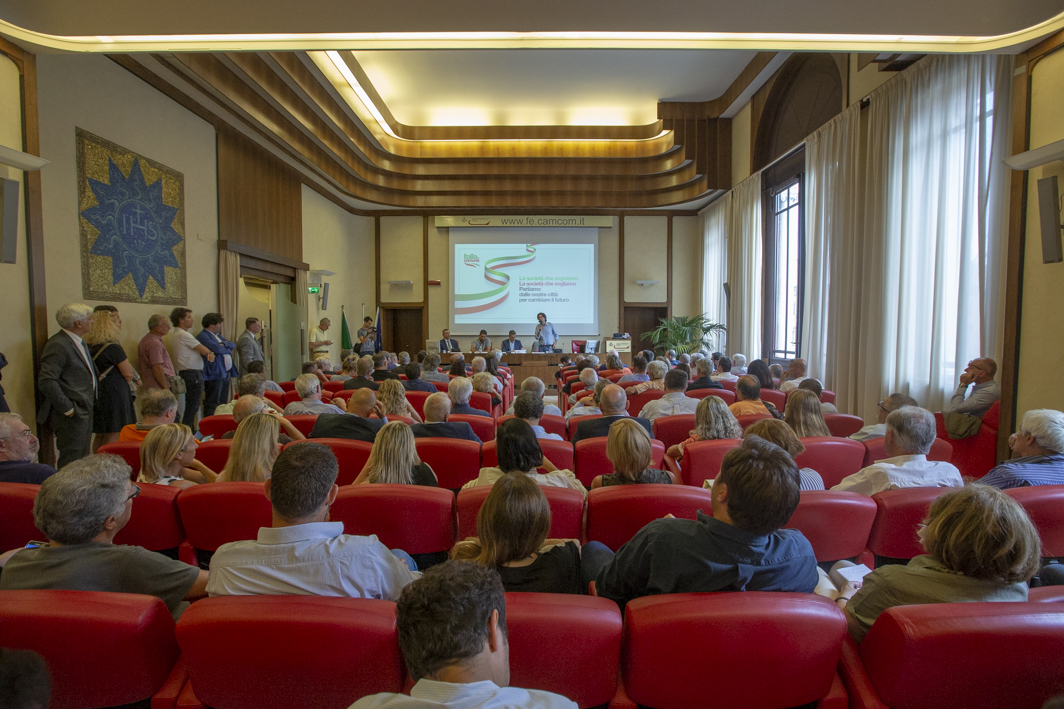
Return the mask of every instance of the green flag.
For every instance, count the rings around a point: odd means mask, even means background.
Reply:
[[[353,349],[353,342],[345,311],[342,305],[341,322],[341,346],[342,350],[349,350]]]

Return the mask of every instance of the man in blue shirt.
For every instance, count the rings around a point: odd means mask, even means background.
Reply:
[[[538,322],[535,332],[535,336],[538,342],[538,350],[545,352],[552,352],[558,339],[558,334],[552,324],[548,322],[545,313],[540,312],[537,316]]]
[[[1018,432],[1010,435],[1009,444],[1014,456],[997,466],[981,479],[980,483],[1003,489],[1028,486],[1064,484],[1064,413],[1055,410],[1042,409],[1028,411],[1023,418]]]

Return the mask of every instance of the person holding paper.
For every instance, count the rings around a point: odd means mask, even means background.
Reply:
[[[558,334],[552,324],[548,322],[546,314],[541,312],[537,314],[538,324],[535,331],[535,337],[538,343],[538,351],[548,352],[552,351],[558,339]]]

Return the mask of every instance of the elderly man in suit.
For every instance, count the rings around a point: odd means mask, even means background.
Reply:
[[[451,338],[449,329],[444,329],[442,332],[442,338],[438,343],[439,352],[443,353],[452,352],[460,352],[460,347],[456,339]]]
[[[240,376],[248,374],[247,368],[250,363],[256,361],[264,361],[264,353],[258,340],[258,336],[262,328],[261,322],[258,318],[248,317],[246,321],[246,330],[239,335],[236,344],[236,351],[239,361],[239,372]]]
[[[54,432],[59,453],[57,468],[61,468],[91,453],[93,411],[98,389],[98,374],[88,347],[81,338],[91,329],[92,307],[81,303],[72,303],[60,307],[55,316],[61,330],[48,339],[41,356],[38,382],[43,401],[37,421],[48,421]]]
[[[510,330],[507,339],[503,340],[501,347],[502,352],[507,353],[519,350],[523,350],[524,348],[520,340],[516,338],[516,333],[514,330]]]

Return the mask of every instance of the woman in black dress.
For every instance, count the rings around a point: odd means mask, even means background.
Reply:
[[[437,477],[429,465],[421,461],[417,454],[414,437],[409,425],[399,420],[387,424],[377,433],[370,456],[361,472],[352,484],[356,485],[376,483],[417,485],[438,487]]]
[[[83,338],[90,349],[100,378],[98,385],[98,397],[93,411],[94,454],[102,444],[117,442],[123,426],[136,423],[131,382],[138,383],[140,378],[130,363],[124,350],[119,343],[122,321],[117,309],[108,305],[96,306],[92,319],[92,328]]]

